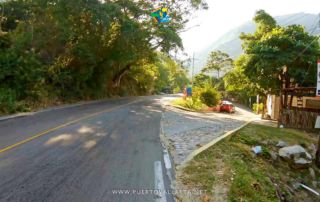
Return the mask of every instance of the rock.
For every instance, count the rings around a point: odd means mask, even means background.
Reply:
[[[316,181],[312,181],[312,185],[315,187],[317,187],[319,183]]]
[[[270,153],[271,157],[274,161],[278,160],[278,154],[275,152],[271,151]]]
[[[279,156],[281,157],[292,165],[293,167],[298,168],[309,168],[312,162],[312,157],[302,146],[298,145],[293,145],[295,146],[284,147],[279,150]]]
[[[313,168],[309,168],[309,171],[310,175],[314,181],[316,179],[315,172]]]
[[[287,160],[292,160],[294,158],[301,158],[299,157],[310,159],[308,160],[312,160],[312,159],[311,155],[301,146],[299,145],[296,145],[292,146],[284,147],[280,149],[279,150],[279,155],[283,158]]]
[[[289,145],[285,142],[281,140],[277,143],[277,145],[275,146],[282,148],[287,146]]]
[[[295,158],[294,160],[294,164],[293,166],[298,169],[305,169],[310,167],[312,163],[313,162],[304,158]]]
[[[299,182],[293,184],[293,186],[294,190],[298,190],[301,186],[301,183],[297,183]]]
[[[308,160],[312,160],[313,159],[311,155],[307,152],[306,153],[306,157]]]
[[[311,153],[312,158],[315,159],[316,155],[317,148],[316,148],[315,144],[311,144],[311,146],[310,144],[308,148]]]

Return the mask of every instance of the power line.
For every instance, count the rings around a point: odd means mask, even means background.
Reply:
[[[287,19],[283,24],[283,26],[287,26],[292,23],[296,22],[296,20],[301,19],[308,15],[309,14],[305,13],[303,14],[301,15],[303,16],[296,16],[292,18]]]
[[[294,60],[296,60],[300,57],[301,57],[304,52],[317,40],[319,40],[319,39],[317,36],[313,41],[312,39],[312,43],[311,41],[308,45]],[[311,34],[313,34],[317,27],[320,28],[320,14],[319,12],[318,18],[318,22],[317,24],[317,20],[314,25],[315,25],[315,26]],[[311,65],[311,63],[308,67],[308,68],[304,76],[302,83],[303,84],[309,72]]]
[[[315,30],[319,27],[318,26],[320,27],[320,13],[318,19],[316,17],[316,19],[313,25],[312,24],[313,29],[310,33],[311,35],[314,34]]]

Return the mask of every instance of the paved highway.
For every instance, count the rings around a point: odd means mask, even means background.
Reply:
[[[173,201],[172,195],[160,195],[156,189],[169,189],[170,183],[166,174],[166,168],[163,158],[163,148],[159,138],[162,109],[159,96],[115,99],[87,104],[40,112],[33,115],[0,121],[0,201],[69,201],[87,201]]]

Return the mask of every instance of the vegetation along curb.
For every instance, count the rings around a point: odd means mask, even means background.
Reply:
[[[206,150],[210,147],[214,145],[227,137],[241,129],[251,123],[253,121],[248,121],[239,127],[233,130],[227,132],[223,135],[215,139],[203,146],[197,149],[190,154],[182,163],[178,168],[179,169],[183,167],[197,155]]]

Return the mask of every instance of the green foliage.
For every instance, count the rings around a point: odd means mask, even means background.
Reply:
[[[256,34],[263,34],[264,32],[268,32],[272,30],[272,29],[276,27],[276,23],[275,19],[271,18],[273,17],[271,16],[263,10],[259,10],[258,12],[257,10],[255,17],[254,16],[254,21],[258,24],[258,28],[256,32]]]
[[[316,62],[320,55],[320,47],[318,41],[318,37],[313,36],[306,32],[302,26],[296,25],[292,25],[285,27],[281,27],[276,24],[274,19],[264,11],[258,11],[254,19],[257,25],[257,31],[253,34],[242,34],[241,38],[243,42],[242,48],[243,47],[245,54],[241,64],[245,75],[249,78],[251,82],[258,84],[261,89],[265,92],[279,93],[283,81],[286,85],[286,87],[296,84],[300,86],[314,86],[316,81]]]
[[[221,97],[220,93],[216,90],[212,88],[211,89],[207,89],[201,92],[200,95],[200,100],[206,105],[210,107],[216,106],[219,102],[221,98]]]
[[[188,84],[189,80],[188,79],[185,71],[173,60],[167,55],[165,54],[158,53],[158,56],[156,61],[155,64],[154,64],[158,71],[155,74],[155,87],[154,91],[156,92],[160,92],[165,88],[169,87],[172,89],[176,89],[177,93],[183,90],[184,86]]]
[[[198,74],[194,76],[194,81],[193,79],[194,86],[201,88],[204,88],[207,84],[211,84],[211,80],[212,81],[210,76],[209,76],[205,74],[201,73],[199,74]]]
[[[174,94],[182,92],[181,90],[183,90],[179,87],[175,87],[173,90],[173,92]]]
[[[264,107],[263,103],[257,104],[258,103],[254,103],[253,106],[253,111],[256,113],[258,113],[258,110],[261,114],[263,110],[264,108]]]
[[[198,98],[194,97],[190,98],[182,99],[183,98],[176,99],[172,102],[174,103],[172,104],[180,106],[193,110],[198,111],[202,109],[203,108],[203,104]]]
[[[12,113],[15,112],[16,108],[16,95],[14,91],[10,89],[6,89],[0,88],[0,112],[8,113]]]
[[[185,99],[174,99],[173,104],[181,106],[190,109],[198,111],[201,110],[207,106],[211,107],[216,106],[219,102],[221,98],[221,94],[215,89],[210,86],[211,85],[207,85],[203,88],[194,86],[193,88],[192,97],[188,97]]]
[[[198,88],[214,88],[220,91],[224,91],[225,90],[225,86],[224,83],[223,78],[220,78],[212,77],[203,73],[202,73],[195,75],[193,83],[195,83],[192,85]]]
[[[240,102],[245,103],[248,101],[249,97],[255,96],[255,95],[260,93],[260,90],[258,85],[254,83],[245,75],[243,66],[246,61],[247,57],[246,55],[241,55],[234,63],[235,67],[223,77],[225,88],[229,96],[236,98],[240,101]]]
[[[217,71],[217,77],[220,78],[220,72],[222,71],[226,71],[229,67],[229,69],[232,68],[232,60],[227,53],[226,53],[219,51],[214,51],[210,53],[207,63],[206,67],[201,71],[204,73],[209,73],[207,72]]]
[[[0,24],[0,89],[12,89],[18,102],[35,104],[45,102],[50,102],[100,98],[115,95],[143,95],[161,91],[163,87],[182,88],[188,81],[186,75],[179,65],[168,56],[168,52],[182,48],[182,41],[178,34],[184,27],[187,21],[187,13],[192,9],[207,8],[203,0],[184,0],[170,3],[170,11],[171,21],[165,24],[156,24],[149,16],[151,11],[157,6],[154,2],[140,0],[136,1],[126,0],[121,1],[77,0],[9,0],[0,2],[1,15]],[[13,111],[2,108],[2,112]],[[8,91],[3,95],[8,98]],[[185,6],[181,7],[181,1]]]

